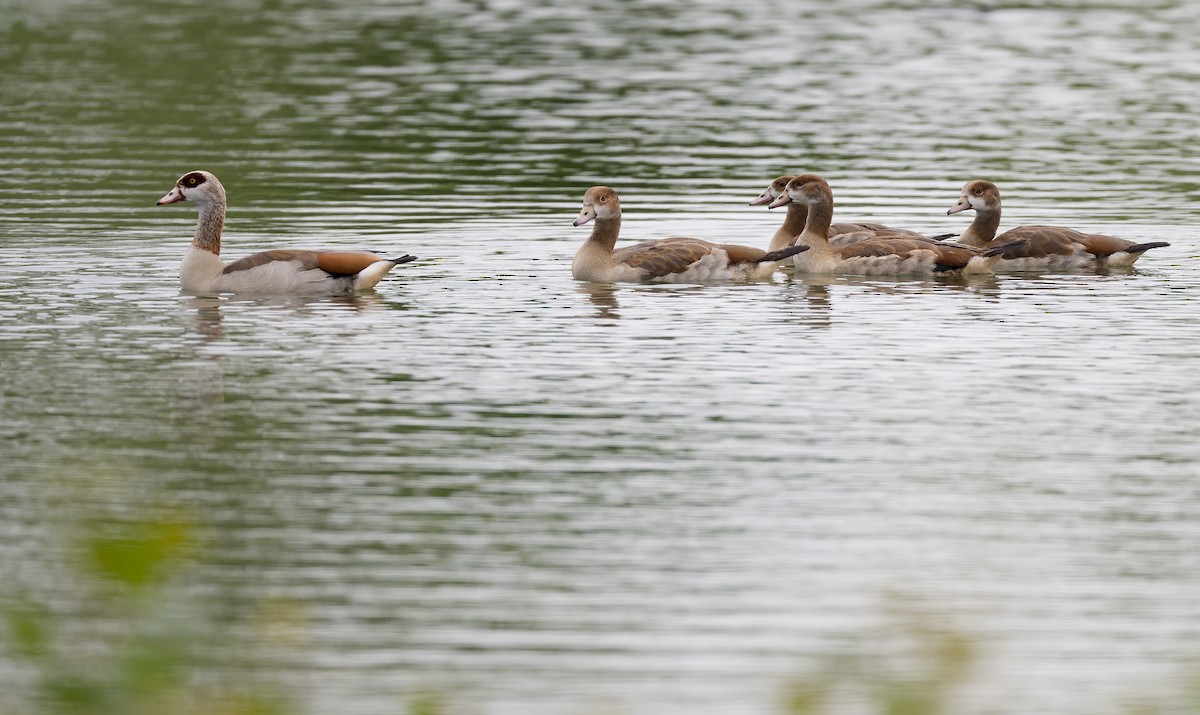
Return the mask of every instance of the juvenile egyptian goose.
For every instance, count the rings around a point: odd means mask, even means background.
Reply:
[[[690,283],[720,281],[762,279],[771,276],[780,261],[805,251],[807,247],[793,246],[770,252],[752,247],[727,244],[717,244],[693,238],[676,237],[644,242],[614,250],[621,223],[621,210],[619,197],[613,189],[605,186],[593,186],[586,191],[579,216],[572,224],[577,227],[595,221],[591,235],[575,255],[572,265],[572,276],[578,280],[595,282],[648,281]]]
[[[928,238],[900,237],[863,237],[850,244],[838,246],[831,242],[829,233],[833,212],[833,193],[825,179],[815,174],[804,174],[789,181],[783,194],[769,205],[773,208],[793,202],[806,205],[808,213],[805,227],[796,240],[797,245],[809,246],[810,250],[793,258],[797,271],[813,273],[852,273],[866,275],[917,275],[956,271],[964,273],[987,273],[998,259],[997,249],[984,250],[938,242]]]
[[[1001,201],[998,187],[988,180],[972,180],[963,186],[958,202],[946,212],[950,215],[972,209],[976,211],[975,219],[957,241],[964,245],[986,248],[1004,243],[1011,244],[1002,254],[1002,259],[996,266],[996,270],[1056,270],[1086,268],[1132,266],[1146,250],[1171,245],[1165,242],[1136,243],[1112,236],[1083,233],[1069,228],[1048,226],[1021,226],[996,236],[1001,216]]]
[[[227,209],[225,189],[214,175],[205,171],[194,171],[183,174],[171,191],[156,202],[159,206],[185,201],[198,203],[199,215],[192,243],[181,263],[180,280],[183,291],[196,294],[224,292],[260,293],[342,293],[370,289],[395,265],[415,260],[416,256],[406,255],[393,259],[385,259],[374,253],[358,251],[308,250],[271,250],[248,256],[227,264],[219,258],[221,236]]]
[[[897,229],[875,223],[832,223],[829,230],[830,240],[835,245],[856,242],[876,234],[884,238],[911,237],[926,238],[922,234],[904,229]],[[808,207],[801,203],[787,202],[788,209],[783,223],[773,236],[768,250],[776,250],[793,244],[797,236],[803,231],[808,213]],[[750,206],[770,204],[786,194],[786,185],[795,176],[788,175],[778,177],[757,197],[749,202]],[[840,239],[844,235],[848,239]]]

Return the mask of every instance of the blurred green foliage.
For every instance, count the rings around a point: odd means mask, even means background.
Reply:
[[[838,715],[849,712],[876,715],[953,715],[964,712],[980,712],[978,705],[968,706],[963,696],[971,688],[973,671],[983,658],[980,642],[962,629],[946,625],[947,619],[928,610],[928,606],[909,598],[892,596],[887,600],[886,619],[880,627],[860,634],[844,652],[828,655],[806,674],[792,681],[783,696],[782,711],[787,715]],[[1200,680],[1179,682],[1179,687],[1113,702],[1101,712],[1117,715],[1158,715],[1200,713]],[[994,712],[1013,712],[1005,703]]]
[[[848,700],[854,702],[858,710],[886,715],[938,715],[957,712],[952,706],[955,690],[967,680],[976,657],[976,647],[964,633],[938,626],[939,620],[918,610],[906,600],[894,600],[901,608],[892,612],[885,627],[866,638],[851,652],[829,656],[814,672],[796,679],[790,686],[784,700],[784,711],[790,715],[815,715],[844,712]]]
[[[18,686],[0,695],[0,710],[16,715],[146,715],[168,713],[179,715],[283,715],[294,710],[275,684],[264,683],[222,662],[228,653],[237,661],[243,651],[241,643],[175,583],[189,571],[198,542],[194,527],[182,519],[148,520],[89,524],[69,547],[75,566],[63,572],[65,581],[42,589],[0,593],[5,625],[0,651],[12,656],[11,668],[17,673]]]
[[[269,676],[256,676],[247,642],[200,607],[182,585],[202,548],[197,527],[181,518],[91,522],[71,543],[75,566],[64,573],[69,584],[54,584],[45,591],[0,589],[3,623],[0,652],[11,657],[4,667],[17,673],[18,687],[0,690],[0,713],[11,715],[284,715],[302,710]],[[949,715],[960,711],[955,702],[960,689],[968,686],[979,655],[976,641],[905,599],[890,599],[891,609],[882,627],[863,633],[845,652],[829,654],[786,688],[779,710],[786,715],[834,715],[845,711],[882,715]],[[419,691],[397,710],[413,715],[440,715],[448,710],[443,692]],[[1170,712],[1152,695],[1141,701],[1114,705],[1112,712],[1130,715],[1159,715]],[[260,627],[288,608],[275,604],[238,620],[243,626]],[[1188,712],[1200,712],[1200,689],[1191,688]]]
[[[87,545],[90,552],[90,561],[102,575],[136,588],[148,586],[152,581],[164,576],[166,568],[172,563],[182,559],[187,546],[193,542],[189,527],[183,523],[155,522],[124,525],[118,533],[94,536]]]

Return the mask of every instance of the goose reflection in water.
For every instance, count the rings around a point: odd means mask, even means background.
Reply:
[[[214,342],[223,338],[222,320],[219,297],[211,295],[204,296],[186,296],[183,302],[185,313],[189,313],[188,322],[194,333],[208,342]]]
[[[604,321],[612,321],[619,320],[621,316],[619,310],[620,306],[617,297],[617,287],[610,283],[598,283],[584,282],[576,285],[576,292],[586,296],[591,304],[597,309],[592,317]]]
[[[198,338],[194,359],[180,387],[181,396],[190,400],[195,408],[192,415],[199,417],[224,402],[224,371],[221,346],[227,344],[224,332],[224,312],[232,311],[236,314],[262,309],[270,311],[281,321],[314,318],[330,313],[343,314],[347,311],[359,313],[390,308],[403,310],[406,306],[374,292],[325,296],[310,296],[288,295],[265,296],[227,295],[182,296],[183,319],[188,333]]]
[[[190,332],[200,339],[194,359],[180,385],[180,396],[188,401],[191,406],[189,419],[197,421],[216,414],[225,397],[224,371],[219,352],[202,349],[206,346],[220,343],[224,336],[220,297],[212,295],[200,296],[186,296],[182,303],[185,322]]]
[[[223,305],[231,309],[241,306],[259,306],[289,309],[294,316],[314,315],[325,311],[350,309],[356,313],[388,307],[404,310],[406,306],[385,298],[377,293],[359,293],[328,296],[311,297],[293,295],[265,296],[224,295],[184,296],[183,306],[191,314],[187,322],[195,334],[208,342],[216,342],[223,338],[222,317]]]
[[[789,290],[784,295],[783,300],[790,306],[802,306],[808,309],[793,314],[800,325],[815,328],[831,328],[833,323],[833,295],[827,280],[810,280],[789,279]]]

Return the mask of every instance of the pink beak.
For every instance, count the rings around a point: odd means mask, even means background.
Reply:
[[[585,204],[581,209],[580,213],[576,220],[573,222],[573,226],[577,227],[585,224],[591,221],[597,217],[597,214],[594,208],[591,204]]]
[[[972,208],[968,200],[964,199],[960,199],[954,206],[947,211],[947,215],[958,213]]]
[[[789,194],[785,192],[772,202],[769,204],[768,208],[772,209],[781,206],[791,203],[792,200]]]
[[[161,206],[187,200],[185,196],[184,196],[180,187],[177,184],[173,189],[157,201],[156,205]]]
[[[772,197],[770,191],[765,191],[756,198],[750,201],[748,205],[753,206],[767,204],[772,201]]]

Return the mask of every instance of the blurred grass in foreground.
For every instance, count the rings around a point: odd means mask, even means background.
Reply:
[[[938,715],[956,712],[952,704],[957,688],[967,680],[977,655],[975,643],[962,633],[937,627],[935,620],[904,600],[892,600],[899,607],[892,610],[885,628],[872,639],[874,644],[899,655],[888,658],[875,650],[866,650],[866,643],[858,646],[859,652],[830,656],[812,673],[793,682],[785,698],[785,711],[791,715],[814,715],[846,712],[849,706],[856,712],[885,713],[889,715]]]
[[[962,713],[1013,713],[1012,705],[1004,702],[981,704],[978,697],[970,697],[976,670],[985,658],[986,642],[970,635],[963,629],[950,625],[920,600],[892,594],[886,601],[883,625],[860,634],[843,653],[826,655],[806,674],[793,680],[784,695],[782,711],[788,715],[955,715]],[[1107,703],[1102,709],[1086,711],[1091,715],[1189,715],[1200,713],[1200,676],[1194,674],[1164,688],[1125,682],[1126,694]]]
[[[142,520],[94,520],[75,532],[65,549],[67,568],[34,587],[0,586],[3,621],[0,627],[0,677],[8,681],[0,690],[0,715],[287,715],[307,711],[286,694],[284,685],[262,668],[251,636],[264,636],[281,624],[293,627],[295,618],[286,605],[272,604],[222,620],[195,595],[194,565],[203,551],[198,528],[184,517],[164,516]],[[807,674],[791,681],[778,708],[785,715],[840,715],[850,713],[889,715],[945,715],[974,710],[960,701],[980,655],[978,642],[949,627],[908,599],[892,598],[884,625],[853,642],[844,653],[827,655]],[[1113,715],[1161,715],[1200,712],[1200,680],[1173,693],[1158,693],[1111,706]],[[445,692],[418,692],[396,711],[424,715],[477,711],[458,707]]]
[[[91,523],[68,546],[67,583],[0,592],[0,603],[6,603],[3,648],[11,657],[6,666],[16,683],[0,696],[2,712],[18,715],[83,715],[198,714],[215,715],[283,715],[294,710],[278,687],[236,667],[246,656],[246,647],[192,596],[182,589],[198,545],[195,528],[183,519],[163,519],[129,523]]]

